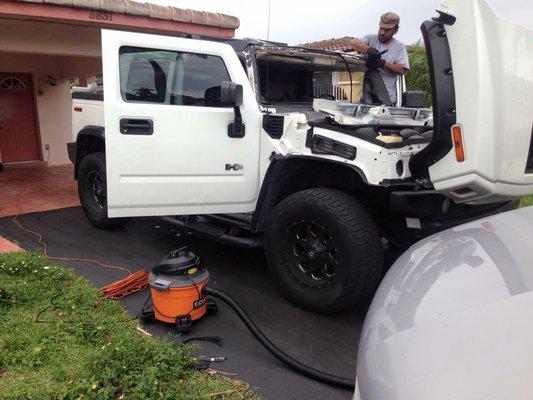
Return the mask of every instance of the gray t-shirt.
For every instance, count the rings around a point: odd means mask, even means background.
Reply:
[[[407,69],[409,69],[409,63],[407,51],[405,45],[401,42],[394,38],[392,38],[388,43],[381,43],[378,38],[378,34],[370,34],[359,39],[368,46],[376,48],[380,52],[386,49],[389,50],[381,56],[385,61],[403,66]],[[379,69],[380,73],[382,74],[383,80],[389,94],[391,101],[395,103],[397,99],[396,86],[397,75],[385,69]]]

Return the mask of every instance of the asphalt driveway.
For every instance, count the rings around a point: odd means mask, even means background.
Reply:
[[[329,316],[316,315],[294,306],[283,298],[268,272],[262,252],[238,249],[205,240],[190,239],[159,223],[158,219],[143,218],[135,220],[125,228],[115,231],[101,231],[90,225],[79,207],[58,210],[22,215],[19,219],[26,227],[44,234],[50,255],[55,256],[97,259],[106,263],[125,266],[133,270],[151,267],[170,251],[186,244],[206,262],[212,277],[212,286],[227,293],[236,299],[271,340],[293,357],[317,369],[349,378],[355,376],[356,348],[367,304],[351,311]],[[207,317],[195,324],[193,332],[182,337],[217,335],[223,338],[224,344],[220,347],[212,343],[202,342],[199,354],[229,357],[224,363],[212,364],[213,368],[245,381],[256,387],[261,396],[266,399],[350,399],[353,393],[315,382],[288,369],[259,345],[231,309],[219,302],[219,315]],[[69,263],[69,265],[98,288],[124,276],[118,271],[108,270],[91,264]],[[41,250],[35,238],[19,229],[10,218],[0,218],[0,235],[18,242],[26,249]],[[131,295],[121,301],[128,311],[136,316],[148,295],[146,291]],[[158,335],[176,335],[171,327],[156,323],[147,325],[147,330]]]

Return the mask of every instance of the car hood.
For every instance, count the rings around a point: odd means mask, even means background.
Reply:
[[[357,368],[361,399],[504,399],[529,399],[533,390],[533,217],[533,206],[490,217],[442,232],[417,243],[401,256],[388,272],[376,294],[366,318],[359,348]]]

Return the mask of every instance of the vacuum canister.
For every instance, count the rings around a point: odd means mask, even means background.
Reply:
[[[205,316],[207,309],[207,300],[202,291],[209,281],[209,273],[205,268],[202,261],[193,253],[187,250],[179,250],[171,253],[153,268],[149,276],[149,281],[155,318],[160,321],[175,324],[179,330],[185,331],[190,329],[191,322]]]

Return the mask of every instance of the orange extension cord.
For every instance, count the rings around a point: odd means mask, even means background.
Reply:
[[[55,261],[74,262],[91,263],[107,269],[121,270],[125,272],[129,275],[115,282],[113,282],[97,290],[106,298],[113,299],[120,299],[132,293],[141,291],[147,288],[149,283],[148,278],[149,272],[145,269],[132,273],[128,268],[106,264],[96,260],[80,258],[60,257],[53,257],[49,255],[47,246],[43,239],[43,234],[37,232],[26,228],[17,219],[21,215],[20,202],[20,198],[25,191],[33,185],[26,185],[21,191],[17,197],[17,214],[11,219],[20,229],[37,237],[39,243],[43,248],[43,253],[46,258]]]

